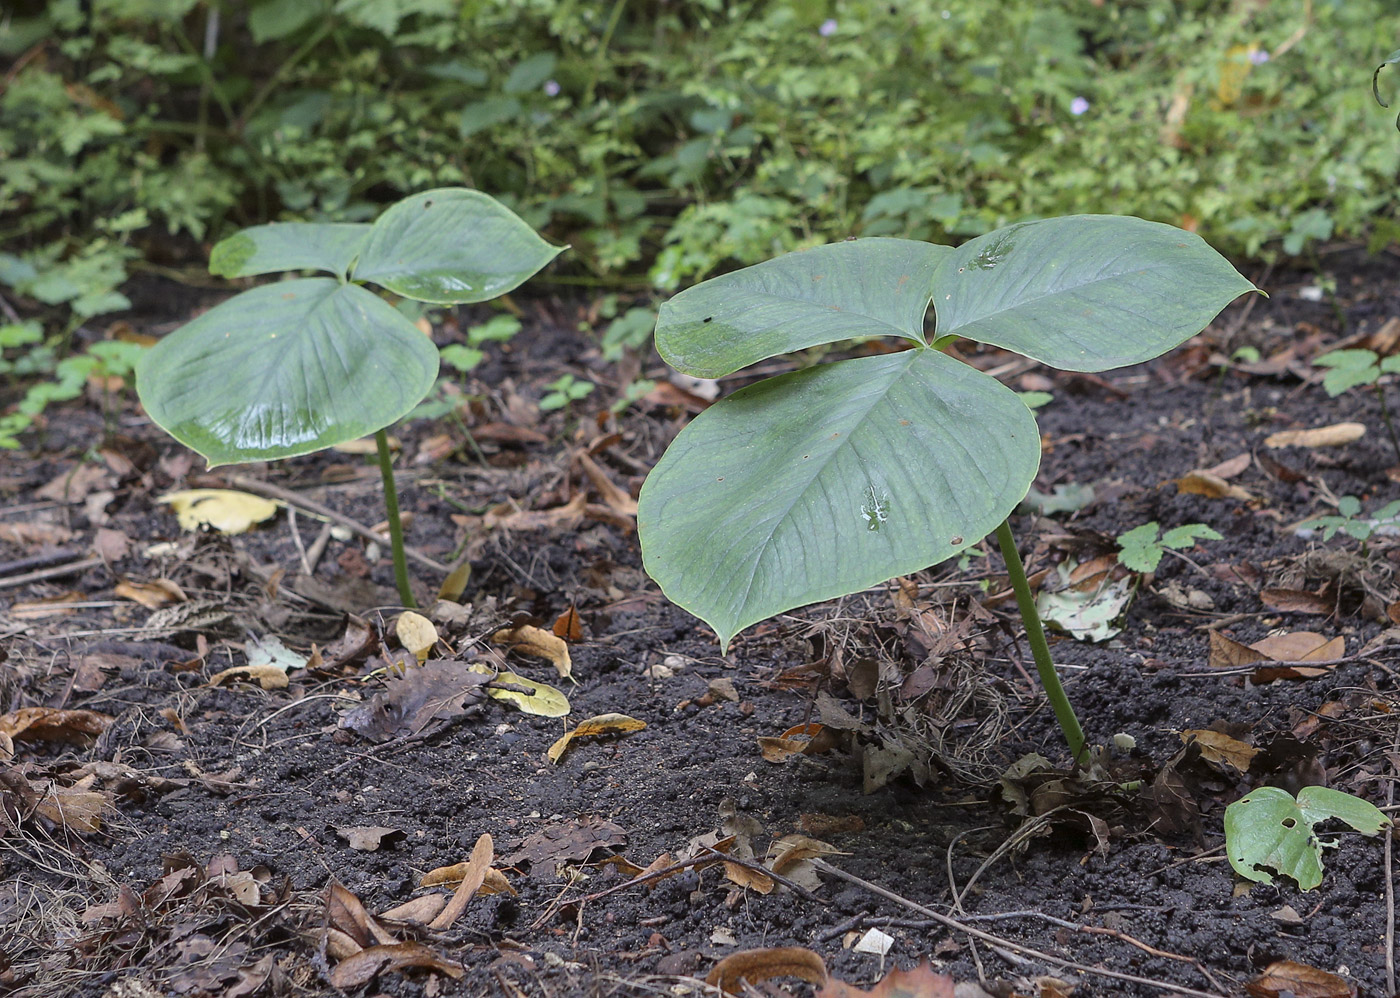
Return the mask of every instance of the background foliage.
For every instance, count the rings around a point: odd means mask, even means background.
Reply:
[[[1400,234],[1395,185],[1400,137],[1369,95],[1370,72],[1400,38],[1400,14],[1389,0],[1064,0],[831,1],[493,0],[54,0],[20,6],[0,26],[0,56],[7,60],[0,111],[0,284],[70,317],[69,326],[127,305],[119,290],[131,268],[202,265],[208,244],[239,227],[273,219],[364,220],[401,196],[435,185],[471,185],[498,196],[554,239],[575,245],[557,278],[634,292],[669,290],[803,244],[876,233],[957,242],[1017,219],[1068,212],[1123,212],[1194,228],[1228,254],[1304,253],[1313,239],[1364,235],[1379,246]]]

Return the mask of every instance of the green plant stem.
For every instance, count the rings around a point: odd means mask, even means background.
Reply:
[[[1384,392],[1378,381],[1373,385],[1380,407],[1383,420],[1387,428],[1391,442],[1397,458],[1397,462],[1400,462],[1400,438],[1398,438],[1385,398]]]
[[[380,429],[375,434],[391,543],[392,554],[396,583],[403,606],[407,608],[417,608],[409,583],[396,489],[386,429]]]
[[[1017,601],[1040,679],[1076,763],[1087,763],[1084,734],[1076,714],[1065,693],[1052,659],[1042,624],[1008,520],[999,525],[996,532],[997,539]]]

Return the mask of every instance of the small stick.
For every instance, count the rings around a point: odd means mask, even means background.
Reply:
[[[386,547],[392,545],[389,538],[374,531],[360,523],[316,501],[289,490],[245,475],[237,474],[226,477],[230,484],[247,490],[278,499],[340,524],[360,536]],[[412,548],[405,548],[406,556],[424,566],[445,575],[451,570],[447,566]]]
[[[821,871],[837,877],[926,916],[955,931],[966,934],[995,946],[1080,973],[1106,977],[1142,986],[1166,990],[1196,998],[1226,998],[1218,993],[1203,991],[1165,981],[1155,980],[1070,961],[990,934],[905,898],[880,886],[848,873],[818,858],[814,858],[810,861]]]
[[[0,579],[0,588],[7,588],[22,585],[29,583],[78,573],[105,564],[101,557],[93,557],[79,561]]]

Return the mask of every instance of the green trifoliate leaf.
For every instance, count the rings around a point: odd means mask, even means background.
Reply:
[[[717,378],[769,357],[816,345],[860,337],[893,336],[924,344],[923,323],[929,300],[931,278],[939,262],[951,251],[946,247],[905,239],[867,238],[836,243],[788,254],[705,282],[678,294],[661,306],[654,335],[660,356],[680,371],[698,377]]]
[[[149,415],[167,432],[207,458],[211,466],[254,460],[270,460],[309,453],[375,432],[405,415],[432,388],[439,366],[438,349],[410,321],[371,292],[327,278],[310,278],[264,285],[230,299],[164,338],[141,358],[136,367],[138,394]]]
[[[443,188],[419,194],[396,203],[375,221],[354,268],[353,279],[373,282],[407,298],[440,304],[482,302],[507,293],[535,274],[564,249],[547,244],[529,225],[489,195],[464,188]]]
[[[1344,349],[1333,351],[1315,358],[1314,365],[1329,368],[1324,376],[1323,385],[1329,396],[1336,397],[1354,386],[1372,384],[1379,378],[1382,369],[1378,364],[1378,354],[1368,349]]]
[[[295,270],[323,270],[344,277],[370,232],[371,225],[350,223],[273,223],[248,228],[219,242],[211,252],[209,270],[213,275],[232,278]]]
[[[1033,416],[1016,395],[995,380],[939,352],[924,347],[895,354],[842,361],[760,382],[714,404],[681,432],[646,481],[639,499],[638,526],[645,566],[671,600],[710,623],[725,646],[743,628],[784,610],[851,593],[939,562],[980,540],[1006,517],[1025,494],[1040,461],[1039,435]]]
[[[1314,832],[1316,823],[1329,819],[1341,820],[1359,832],[1373,836],[1391,826],[1391,820],[1375,806],[1350,794],[1320,786],[1302,788],[1296,798],[1279,788],[1261,787],[1227,807],[1224,820],[1227,854],[1234,871],[1248,880],[1270,884],[1272,880],[1269,870],[1293,878],[1302,890],[1311,890],[1321,883],[1323,874],[1322,855],[1323,844]]]
[[[1155,358],[1200,331],[1233,299],[1255,288],[1199,236],[1174,227],[1130,217],[1081,215],[1015,224],[974,239],[945,256],[933,279],[933,303],[937,317],[937,336],[955,335],[1013,350],[1054,367],[1079,371],[1106,370]]]

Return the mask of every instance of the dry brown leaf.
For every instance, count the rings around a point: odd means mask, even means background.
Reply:
[[[333,882],[327,892],[325,911],[326,924],[330,929],[340,931],[355,945],[363,948],[378,942],[394,942],[393,938],[375,922],[356,895],[339,883]]]
[[[551,632],[528,624],[500,629],[491,636],[491,642],[508,646],[509,650],[546,659],[553,664],[561,678],[571,678],[572,663],[566,642]]]
[[[188,598],[179,585],[168,579],[160,578],[150,582],[139,582],[123,578],[114,588],[114,594],[120,598],[129,599],[151,610],[156,610],[170,602],[186,602]]]
[[[395,632],[401,646],[415,656],[420,664],[426,661],[438,640],[438,633],[436,627],[427,617],[412,611],[406,611],[397,618],[395,625]]]
[[[1242,773],[1248,770],[1250,762],[1260,750],[1245,742],[1218,731],[1206,729],[1189,729],[1181,732],[1180,736],[1183,742],[1189,744],[1193,742],[1198,746],[1202,758],[1211,763],[1218,764],[1227,764]]]
[[[440,914],[448,900],[448,896],[439,893],[422,896],[381,912],[379,918],[386,921],[410,922],[425,926]]]
[[[795,726],[777,737],[761,736],[756,739],[762,757],[767,761],[774,763],[782,763],[792,756],[815,751],[814,744],[817,740],[817,735],[824,730],[824,725],[814,722]]]
[[[800,861],[828,855],[847,855],[829,844],[807,836],[796,834],[788,834],[770,845],[768,867],[775,873],[781,874]]]
[[[339,725],[375,742],[419,734],[432,723],[451,721],[484,698],[483,687],[495,678],[495,673],[464,661],[431,659],[419,666],[409,666],[401,676],[388,678],[384,688],[363,704],[341,713]]]
[[[781,947],[776,948],[743,950],[729,955],[714,966],[706,977],[706,983],[721,990],[727,994],[738,995],[743,993],[743,983],[756,984],[775,977],[795,977],[819,986],[827,981],[826,969],[820,955],[804,947]]]
[[[50,781],[39,783],[30,780],[30,787],[40,795],[32,804],[33,811],[55,825],[85,835],[95,833],[100,830],[102,814],[114,806],[110,794],[89,789],[94,779],[90,777],[70,787],[58,787]]]
[[[1249,452],[1244,452],[1205,470],[1209,474],[1224,480],[1228,480],[1245,471],[1251,463],[1252,457]]]
[[[529,530],[563,528],[576,525],[584,516],[588,504],[586,495],[580,493],[564,506],[546,510],[522,510],[512,504],[503,504],[486,512],[479,521],[483,529]],[[460,525],[468,525],[477,522],[477,518],[453,514],[449,517]]]
[[[575,739],[587,737],[598,737],[608,735],[620,735],[644,729],[647,726],[645,722],[620,713],[610,713],[592,717],[580,722],[575,728],[558,739],[547,752],[547,756],[552,763],[558,763],[571,746]]]
[[[1356,986],[1344,978],[1308,965],[1289,960],[1270,963],[1260,975],[1245,985],[1246,991],[1255,998],[1356,998],[1357,992]]]
[[[72,531],[60,525],[41,521],[0,523],[0,540],[24,548],[47,546],[58,546],[72,539],[74,535]]]
[[[214,688],[238,682],[256,683],[265,691],[285,689],[289,686],[288,672],[279,666],[271,664],[237,666],[223,670],[210,677],[209,685]]]
[[[1331,639],[1314,632],[1300,631],[1277,635],[1273,635],[1252,643],[1250,647],[1277,661],[1301,661],[1314,660],[1323,661],[1343,657],[1346,640],[1340,636]]]
[[[726,879],[743,888],[751,890],[763,895],[768,895],[774,890],[776,883],[773,878],[761,871],[737,862],[729,861],[724,861],[723,865],[725,870]]]
[[[482,885],[491,866],[494,854],[493,840],[489,833],[482,833],[475,844],[462,880],[445,909],[429,924],[429,928],[440,931],[450,928],[465,910],[470,900]]]
[[[526,837],[517,851],[504,858],[505,864],[513,866],[523,862],[537,864],[569,860],[582,861],[590,860],[594,851],[625,846],[627,835],[619,825],[595,815],[586,815],[576,819],[549,824]]]
[[[17,620],[31,620],[76,613],[78,609],[69,605],[83,600],[83,594],[77,591],[68,591],[63,593],[35,600],[15,603],[9,609],[9,616]]]
[[[575,605],[571,604],[567,610],[557,618],[552,628],[554,634],[567,642],[575,643],[583,641],[581,620]]]
[[[28,707],[0,716],[0,733],[14,741],[43,741],[85,744],[104,732],[114,718],[109,715],[87,710],[67,710],[45,707]]]
[[[1179,492],[1187,494],[1196,494],[1215,499],[1227,498],[1250,502],[1255,498],[1252,493],[1238,486],[1231,484],[1221,477],[1204,470],[1193,470],[1175,481]]]
[[[333,826],[334,831],[354,850],[372,852],[378,850],[381,846],[403,838],[405,833],[399,829],[383,826]]]
[[[63,503],[76,503],[84,501],[98,486],[112,485],[107,468],[94,464],[80,464],[54,478],[34,493],[37,498]]]
[[[330,981],[334,987],[348,990],[362,987],[383,972],[415,968],[424,968],[441,972],[454,979],[461,978],[465,973],[464,966],[441,955],[423,944],[409,942],[371,946],[340,962],[331,972]]]
[[[1272,587],[1261,590],[1260,599],[1265,607],[1276,612],[1293,612],[1315,614],[1331,614],[1335,608],[1332,602],[1312,592],[1290,588]]]
[[[420,880],[419,887],[425,887],[460,884],[467,874],[470,865],[467,861],[429,871]],[[482,886],[477,890],[479,895],[505,894],[517,895],[516,891],[510,884],[505,875],[495,868],[487,870]]]
[[[1272,449],[1294,446],[1313,448],[1344,445],[1360,438],[1366,433],[1366,426],[1351,421],[1312,429],[1283,431],[1271,435],[1265,439],[1265,446]]]
[[[593,486],[610,510],[623,517],[635,518],[637,511],[637,501],[625,490],[612,481],[605,470],[586,453],[578,453],[578,460]]]
[[[952,978],[936,974],[929,963],[921,963],[908,970],[894,969],[869,991],[865,990],[835,979],[831,980],[816,994],[816,998],[954,998],[956,985]]]

